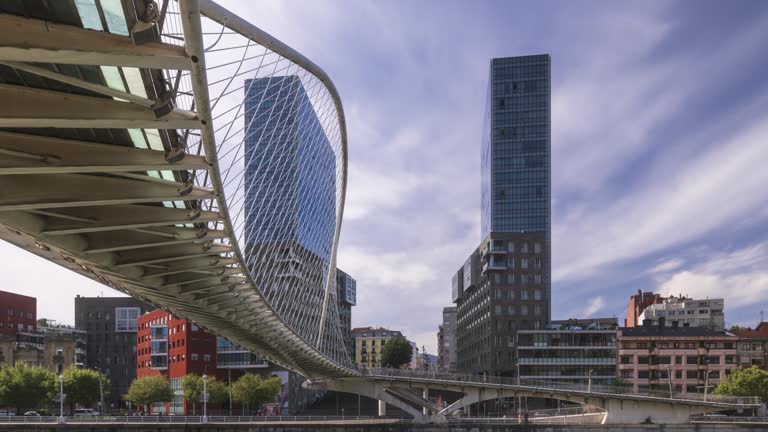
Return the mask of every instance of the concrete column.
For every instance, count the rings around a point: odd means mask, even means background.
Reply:
[[[381,416],[385,416],[386,414],[386,404],[384,401],[380,400],[378,402],[378,415]]]
[[[429,391],[427,387],[424,387],[423,390],[423,395],[422,395],[425,400],[429,400]],[[425,415],[429,415],[429,411],[427,407],[423,407],[422,409],[422,413]]]

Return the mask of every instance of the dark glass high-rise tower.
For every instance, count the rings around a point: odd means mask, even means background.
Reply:
[[[454,277],[453,300],[457,305],[457,368],[462,371],[498,375],[514,375],[517,362],[515,347],[517,330],[543,328],[551,317],[550,186],[550,61],[549,54],[491,59],[481,146],[481,243]]]

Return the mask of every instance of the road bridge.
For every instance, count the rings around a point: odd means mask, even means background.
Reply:
[[[410,410],[419,421],[439,421],[467,404],[510,395],[546,396],[601,406],[609,411],[609,419],[641,420],[639,411],[681,412],[657,417],[665,421],[681,421],[684,413],[739,406],[722,403],[520,387],[488,382],[457,382],[438,378],[365,375],[355,369],[341,333],[336,305],[336,257],[347,186],[347,126],[339,93],[326,73],[300,53],[210,0],[122,0],[117,8],[114,2],[36,2],[8,0],[0,2],[0,129],[0,237],[43,258],[185,318],[311,380],[310,385],[366,394],[399,406],[422,405],[422,411]],[[466,397],[448,408],[435,407],[413,388],[461,389]]]

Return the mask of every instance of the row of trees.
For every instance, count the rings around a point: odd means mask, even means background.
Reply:
[[[38,408],[51,402],[60,393],[60,384],[59,377],[53,372],[46,368],[38,366],[29,366],[22,361],[13,366],[3,365],[0,369],[0,406],[15,408],[18,415],[28,409]],[[63,371],[65,400],[66,404],[72,413],[76,405],[85,406],[92,406],[100,399],[100,380],[105,399],[109,395],[110,383],[108,378],[96,370],[79,368],[73,365]]]
[[[272,401],[282,388],[282,380],[276,376],[265,378],[258,375],[248,373],[243,375],[232,384],[231,394],[234,401],[253,407],[259,407],[268,402]],[[135,379],[124,398],[140,406],[147,406],[156,402],[169,402],[174,398],[174,393],[166,377],[158,375]],[[205,389],[205,385],[201,376],[194,374],[188,374],[182,379],[181,384],[184,399],[192,404],[194,416],[196,414],[197,403],[202,400]],[[230,390],[227,384],[209,375],[207,383],[208,402],[216,404],[227,402],[230,396]]]

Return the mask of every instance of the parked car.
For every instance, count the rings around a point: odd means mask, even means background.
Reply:
[[[24,416],[42,416],[36,411],[28,411],[24,413]]]
[[[710,413],[705,413],[704,416],[707,417],[728,417],[725,414],[717,412],[712,412]]]
[[[13,416],[15,415],[15,411],[11,410],[2,409],[1,411],[0,409],[0,416]]]
[[[99,416],[99,412],[98,412],[93,409],[89,408],[85,409],[76,409],[74,413],[75,418],[76,417],[92,417]]]

